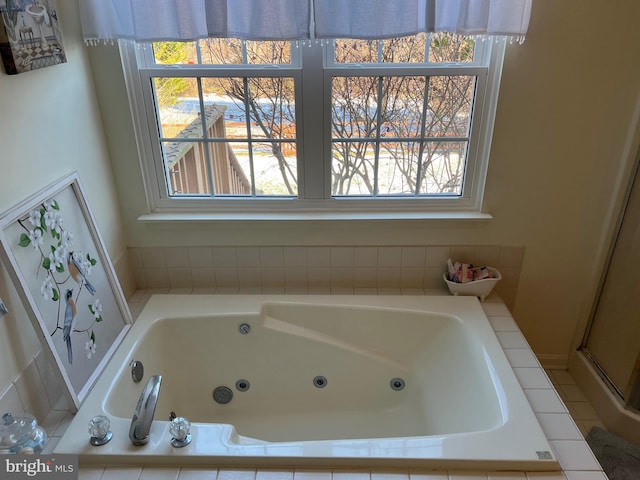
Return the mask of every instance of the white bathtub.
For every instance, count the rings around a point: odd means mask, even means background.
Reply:
[[[330,296],[156,295],[151,298],[56,447],[55,452],[80,454],[80,464],[256,466],[388,466],[501,470],[556,470],[560,468],[480,305],[476,298],[444,296]],[[137,400],[149,377],[160,373],[163,379],[149,444],[133,447],[127,434]],[[185,448],[175,448],[170,445],[169,412],[188,418],[192,423],[193,442]],[[100,448],[89,445],[88,421],[99,413],[111,419],[113,440]],[[215,403],[212,393],[217,386],[229,386],[234,396],[228,404]],[[132,381],[130,363],[135,360],[144,363],[145,377],[139,384]],[[240,333],[242,323],[251,327],[248,334]],[[315,378],[324,377],[322,389]]]

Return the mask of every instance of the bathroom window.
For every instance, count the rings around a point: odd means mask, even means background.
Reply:
[[[162,42],[136,47],[122,43],[121,47],[149,200],[155,212],[167,211],[240,213],[285,212],[449,212],[480,211],[504,44],[443,33],[382,40],[342,40],[314,42],[257,42],[228,39],[207,39],[194,42]]]

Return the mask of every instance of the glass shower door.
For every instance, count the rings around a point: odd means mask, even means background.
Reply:
[[[636,174],[611,255],[610,262],[588,334],[582,347],[612,387],[622,398],[629,408],[640,410],[640,232],[640,179]]]

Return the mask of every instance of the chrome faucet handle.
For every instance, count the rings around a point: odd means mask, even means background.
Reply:
[[[101,446],[109,442],[112,437],[112,433],[110,430],[110,420],[105,416],[99,415],[93,417],[90,421],[88,430],[91,436],[90,440],[90,444],[94,446]]]
[[[186,418],[182,417],[175,417],[171,422],[170,426],[169,431],[172,436],[171,443],[173,447],[180,448],[187,446],[191,442],[192,438],[190,431],[190,422]]]

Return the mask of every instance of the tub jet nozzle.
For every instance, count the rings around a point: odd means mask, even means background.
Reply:
[[[224,386],[217,386],[213,391],[213,398],[217,403],[222,404],[226,404],[230,402],[233,398],[233,394],[232,390],[228,387]]]

